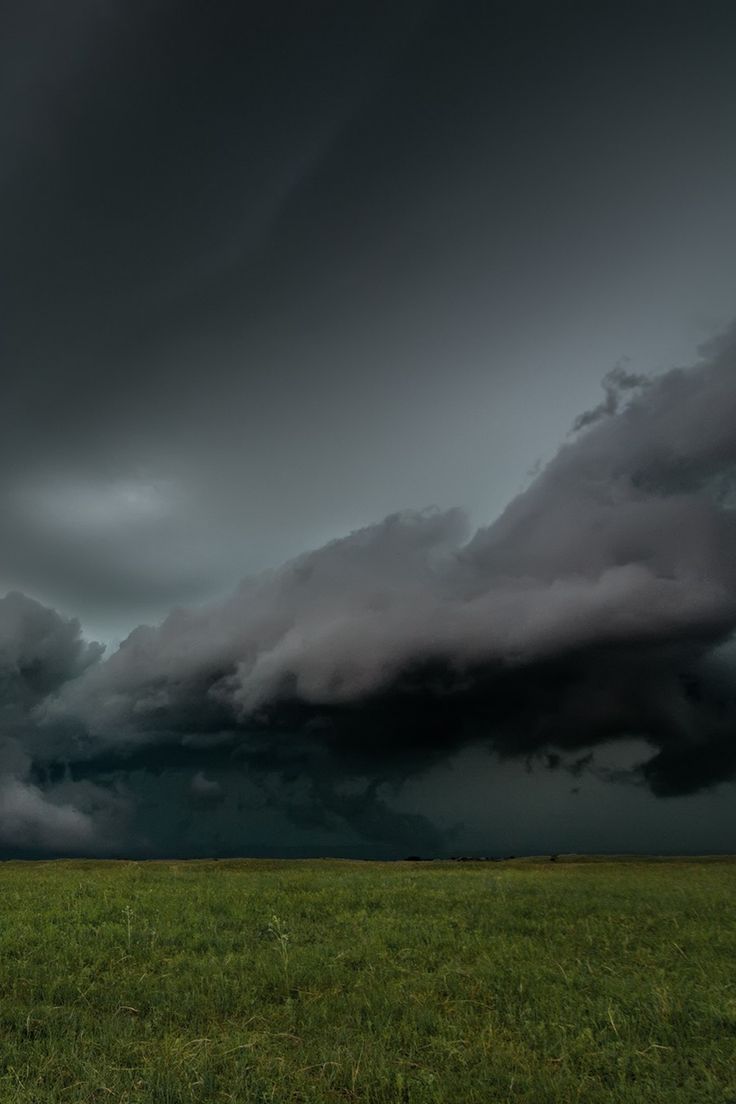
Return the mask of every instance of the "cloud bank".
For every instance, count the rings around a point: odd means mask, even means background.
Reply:
[[[218,771],[255,781],[270,803],[281,804],[295,825],[347,823],[360,837],[439,841],[429,820],[392,813],[385,794],[470,743],[483,743],[505,757],[580,753],[610,739],[645,739],[653,751],[637,775],[656,795],[686,794],[736,774],[735,713],[730,642],[736,623],[736,515],[733,510],[736,451],[736,332],[706,347],[698,364],[644,381],[620,367],[604,381],[606,401],[575,421],[575,435],[493,524],[470,535],[461,510],[400,513],[295,559],[278,570],[244,581],[228,601],[193,610],[175,609],[159,627],[139,626],[108,660],[81,639],[79,625],[16,593],[0,601],[0,643],[3,729],[11,748],[0,774],[0,844],[85,848],[131,826],[124,778],[136,772],[188,771],[190,801],[210,808],[224,798]]]

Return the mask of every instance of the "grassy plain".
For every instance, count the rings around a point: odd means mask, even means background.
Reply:
[[[188,1104],[195,1101],[284,1104],[464,1104],[580,1102],[584,1104],[736,1104],[736,863],[728,860],[555,862],[526,860],[501,863],[357,863],[341,861],[102,862],[0,863],[0,1101],[15,1104]]]

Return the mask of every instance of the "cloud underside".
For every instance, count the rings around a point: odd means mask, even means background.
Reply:
[[[637,775],[657,795],[685,794],[730,778],[736,773],[734,683],[729,641],[736,625],[736,526],[733,503],[736,426],[734,333],[706,348],[698,364],[645,381],[619,368],[605,379],[606,402],[575,421],[575,435],[493,524],[469,536],[464,515],[458,510],[398,514],[298,558],[279,570],[244,581],[228,601],[198,610],[175,609],[159,627],[140,626],[107,660],[82,640],[79,626],[17,593],[0,601],[0,680],[5,753],[0,759],[0,842],[11,847],[123,848],[135,828],[135,803],[125,794],[125,778],[135,772],[186,772],[192,807],[210,809],[226,798],[217,771],[257,783],[269,804],[280,804],[296,826],[347,824],[365,839],[435,837],[431,823],[392,812],[385,791],[449,759],[463,746],[479,742],[508,757],[542,756],[557,748],[577,756],[600,742],[639,736],[653,748]]]

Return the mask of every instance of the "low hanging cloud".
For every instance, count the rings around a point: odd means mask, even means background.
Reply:
[[[83,641],[78,620],[61,618],[57,613],[15,591],[0,600],[0,847],[29,852],[61,851],[71,853],[93,853],[114,848],[125,804],[122,798],[87,781],[77,784],[65,777],[41,786],[34,776],[36,758],[43,762],[51,748],[33,720],[33,710],[45,699],[98,661],[103,647]],[[67,754],[71,751],[64,742],[58,746]]]
[[[215,780],[207,778],[203,771],[199,769],[193,777],[191,782],[190,791],[193,799],[198,802],[208,804],[215,802],[219,802],[222,798],[222,786]]]
[[[70,804],[58,805],[48,800],[39,788],[21,781],[13,776],[0,776],[0,841],[3,845],[32,851],[36,849],[44,850],[97,851],[100,842],[92,819]]]
[[[79,637],[79,627],[17,594],[0,604],[4,710],[35,770],[64,768],[76,782],[103,777],[119,786],[126,772],[187,770],[194,804],[213,805],[224,795],[215,771],[240,772],[278,794],[295,824],[343,821],[367,838],[380,839],[391,817],[383,794],[471,743],[481,741],[501,755],[522,757],[584,751],[608,739],[645,739],[653,749],[637,776],[659,795],[693,792],[736,774],[734,668],[727,645],[736,625],[736,514],[733,508],[736,453],[736,332],[705,348],[699,364],[645,381],[620,367],[604,381],[605,402],[577,420],[577,434],[494,523],[471,535],[461,510],[399,513],[242,584],[227,601],[196,610],[177,609],[158,627],[140,626],[106,661]],[[40,794],[10,772],[7,808],[33,807]],[[435,840],[430,822],[415,816],[403,838]],[[69,807],[55,807],[69,831],[84,830]],[[307,797],[288,799],[295,782],[308,785]],[[349,779],[363,779],[362,789],[344,790]]]
[[[120,839],[121,830],[130,811],[129,804],[122,794],[113,792],[88,780],[74,781],[66,775],[49,785],[49,779],[34,778],[34,762],[20,738],[2,735],[0,739],[0,848],[31,854],[52,851],[75,854],[105,853],[115,849]]]

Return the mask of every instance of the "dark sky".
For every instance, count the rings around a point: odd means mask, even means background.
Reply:
[[[0,6],[0,343],[3,367],[1,452],[0,671],[0,848],[8,852],[196,853],[589,850],[736,850],[733,632],[736,625],[732,475],[736,449],[736,23],[732,3],[426,2],[187,2],[183,0],[13,0]]]

